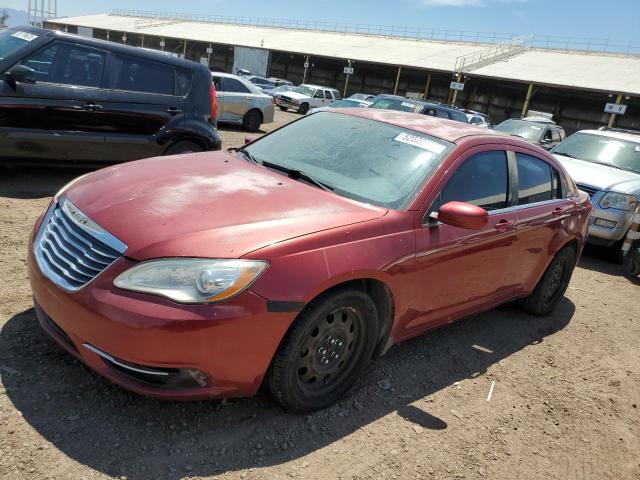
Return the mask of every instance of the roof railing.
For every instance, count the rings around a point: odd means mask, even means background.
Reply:
[[[136,18],[136,30],[174,23],[188,22],[239,25],[243,26],[363,35],[421,41],[456,42],[477,45],[486,45],[499,44],[513,40],[518,35],[505,33],[443,29],[427,29],[423,28],[336,22],[232,16],[209,15],[139,10],[114,9],[110,15]],[[547,35],[531,35],[528,47],[543,50],[567,51],[587,53],[608,53],[632,56],[640,55],[640,41],[631,40],[627,41],[610,39]],[[152,20],[163,23],[154,23]],[[148,18],[150,22],[144,22]]]
[[[513,38],[508,41],[493,45],[471,53],[457,57],[455,62],[454,73],[461,73],[468,72],[499,61],[503,61],[507,59],[523,53],[528,50],[528,43],[533,39],[533,35],[522,35]]]

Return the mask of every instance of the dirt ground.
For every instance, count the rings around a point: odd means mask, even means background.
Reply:
[[[171,479],[186,478],[257,479],[559,479],[640,479],[640,286],[620,276],[620,267],[607,262],[600,251],[588,249],[581,259],[565,298],[551,317],[535,318],[510,305],[468,319],[395,347],[386,355],[374,361],[351,395],[329,409],[305,416],[286,413],[263,392],[254,398],[222,402],[170,403],[143,398],[117,388],[82,366],[50,341],[35,320],[25,264],[28,236],[35,220],[56,190],[81,172],[72,169],[18,168],[0,170],[0,479]],[[225,147],[242,143],[245,132],[222,127]],[[277,111],[278,125],[297,117]],[[486,399],[493,384],[492,399]]]

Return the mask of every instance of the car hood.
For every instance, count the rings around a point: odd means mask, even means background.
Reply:
[[[278,95],[292,99],[300,100],[301,99],[307,99],[312,98],[307,95],[297,92],[293,91],[289,91]]]
[[[622,170],[612,167],[582,160],[568,157],[558,154],[553,154],[562,164],[567,170],[576,183],[594,187],[601,191],[612,191],[623,193],[636,195],[640,194],[640,174]]]
[[[388,210],[347,199],[246,161],[228,152],[204,153],[147,159],[111,167],[90,174],[77,181],[63,194],[84,214],[127,245],[126,256],[135,260],[144,260],[161,257],[184,256],[215,258],[237,258],[268,245],[320,231],[378,218],[386,214]]]

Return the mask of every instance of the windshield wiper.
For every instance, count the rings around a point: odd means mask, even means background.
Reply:
[[[334,187],[323,182],[317,180],[300,170],[292,169],[285,167],[284,166],[266,161],[262,161],[263,166],[286,173],[288,177],[294,180],[302,180],[326,191],[333,191]]]
[[[254,157],[243,147],[239,147],[235,148],[230,148],[229,150],[240,153],[249,161],[256,164],[261,165],[262,163]]]

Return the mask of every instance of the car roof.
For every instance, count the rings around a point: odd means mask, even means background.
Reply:
[[[318,89],[324,89],[328,90],[337,91],[336,89],[331,87],[318,85],[312,84],[302,84],[299,86],[303,86]]]
[[[575,133],[586,133],[605,137],[625,140],[633,142],[640,144],[640,134],[636,135],[637,134],[623,132],[611,131],[603,130],[605,131],[597,130],[582,130]]]
[[[365,108],[363,109],[340,109],[335,111],[336,113],[364,118],[381,122],[433,136],[449,142],[455,142],[463,137],[476,136],[481,136],[493,138],[505,138],[505,136],[497,132],[465,123],[421,114],[381,109]]]

